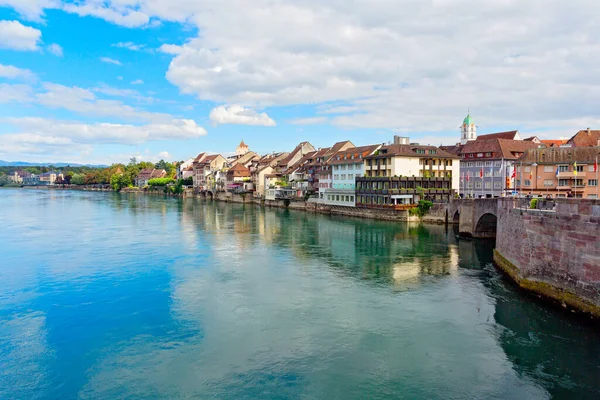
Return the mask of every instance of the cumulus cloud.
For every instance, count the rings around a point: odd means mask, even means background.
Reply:
[[[124,65],[119,61],[115,59],[107,57],[101,57],[100,60],[105,63],[108,63],[120,66]]]
[[[60,2],[57,0],[0,0],[0,6],[12,7],[23,18],[32,21],[41,22],[44,14],[43,9],[58,7]]]
[[[237,105],[232,105],[230,106],[220,106],[213,109],[210,113],[209,119],[215,124],[236,124],[245,125],[268,126],[275,126],[276,124],[274,120],[269,117],[266,113],[258,113],[254,110]]]
[[[193,120],[185,119],[173,119],[167,123],[157,124],[135,125],[107,123],[98,123],[90,124],[73,121],[62,121],[32,117],[25,118],[6,118],[2,121],[14,127],[17,132],[3,135],[3,138],[10,138],[9,142],[26,141],[31,144],[34,140],[38,143],[72,143],[85,145],[100,144],[120,144],[137,145],[150,141],[190,139],[204,136],[207,132]]]
[[[22,69],[15,67],[11,65],[6,65],[0,64],[0,77],[10,79],[34,80],[36,76],[34,73],[27,69]]]
[[[584,121],[582,127],[592,124],[600,104],[600,76],[596,71],[600,48],[592,15],[600,15],[600,3],[589,1],[532,0],[525,2],[498,0],[473,3],[469,0],[440,1],[430,0],[378,1],[355,0],[349,8],[347,2],[339,0],[295,0],[241,2],[237,0],[173,0],[166,2],[151,0],[84,0],[62,6],[66,11],[101,18],[116,24],[130,27],[151,25],[154,19],[195,25],[198,34],[181,44],[163,44],[159,51],[172,57],[166,76],[181,92],[224,104],[243,104],[252,108],[306,104],[320,106],[340,102],[341,106],[327,107],[331,123],[344,127],[379,128],[403,132],[418,131],[423,132],[456,130],[467,109],[471,108],[482,131],[504,128],[554,128],[553,121]],[[42,0],[25,0],[39,9]],[[0,0],[17,7],[21,0]]]
[[[125,104],[121,101],[109,99],[98,99],[94,92],[115,96],[125,97],[130,96],[134,97],[139,93],[135,91],[129,91],[107,87],[98,87],[91,90],[75,86],[71,87],[53,83],[46,82],[42,84],[43,90],[37,92],[33,97],[33,101],[44,106],[57,109],[60,108],[87,115],[104,116],[116,117],[120,119],[136,121],[142,121],[161,122],[170,121],[173,117],[167,114],[149,112]],[[148,98],[141,96],[137,98],[143,100],[147,100]]]
[[[92,2],[81,2],[83,3],[69,4],[65,4],[62,8],[64,11],[76,14],[80,16],[91,16],[100,18],[119,25],[131,28],[147,25],[150,21],[149,16],[143,12],[124,6],[110,7],[103,3]],[[128,1],[129,5],[134,5],[135,1]],[[109,0],[107,3],[111,3]]]
[[[32,27],[26,26],[17,21],[8,21],[4,20],[0,22],[0,48],[24,51],[35,51],[39,49],[38,47],[41,37],[41,31]]]
[[[158,153],[158,157],[160,157],[162,159],[170,159],[171,157],[171,156],[168,151],[163,151]]]
[[[31,86],[23,84],[0,84],[0,104],[3,104],[13,102],[18,102],[22,103],[30,101],[32,90]]]
[[[63,57],[63,50],[61,46],[55,43],[54,44],[50,44],[47,48],[48,51],[52,54],[58,57]]]
[[[139,85],[144,83],[144,81],[140,79],[137,79],[135,80],[130,83],[133,85]]]

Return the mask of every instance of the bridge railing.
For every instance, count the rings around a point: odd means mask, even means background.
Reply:
[[[515,208],[525,210],[536,210],[555,211],[556,207],[556,202],[554,199],[550,199],[535,197],[533,198],[516,198],[504,199],[504,201],[508,200],[514,209]]]

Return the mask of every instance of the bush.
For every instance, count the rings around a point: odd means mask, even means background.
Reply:
[[[535,209],[537,208],[537,204],[538,200],[539,199],[535,198],[530,201],[530,209]]]
[[[429,209],[433,206],[433,202],[426,200],[420,200],[418,203],[417,207],[412,207],[414,208],[409,209],[409,215],[415,215],[421,218],[428,213]]]
[[[182,184],[183,185],[188,186],[192,186],[193,184],[193,179],[191,176],[187,178],[181,180]]]
[[[166,186],[166,185],[174,182],[174,179],[170,178],[153,178],[148,181],[148,185],[151,186]]]

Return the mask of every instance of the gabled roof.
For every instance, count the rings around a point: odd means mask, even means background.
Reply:
[[[446,151],[451,154],[458,155],[456,156],[460,155],[461,151],[464,146],[465,145],[458,144],[456,145],[444,146],[440,146],[440,148]]]
[[[588,129],[586,130],[581,130],[577,132],[574,136],[569,139],[567,143],[575,147],[579,147],[600,146],[600,130],[594,130]]]
[[[491,140],[481,140],[470,141],[462,147],[460,154],[492,153],[494,158],[516,159],[523,153],[530,149],[538,147],[538,144],[530,141],[500,139],[496,138]]]
[[[152,175],[153,169],[143,169],[138,173],[137,178],[138,179],[144,179],[142,180],[150,179],[151,175]]]
[[[154,169],[151,174],[151,178],[161,178],[165,176],[166,176],[166,171],[163,169]]]
[[[519,138],[518,131],[519,130],[512,130],[514,131],[509,131],[489,134],[479,135],[476,139],[476,141],[482,141],[494,139],[500,139],[515,140]]]
[[[197,154],[199,155],[192,161],[195,162],[199,162],[203,160],[206,156],[206,153],[202,152],[204,153]]]
[[[341,164],[359,164],[363,162],[363,158],[373,153],[381,145],[368,145],[366,146],[354,147],[354,148],[339,152],[329,159],[327,163],[332,165]]]
[[[311,143],[305,141],[300,143],[299,143],[289,155],[283,159],[278,162],[278,165],[283,166],[288,166],[289,162],[299,153],[301,153],[304,146]]]
[[[537,136],[533,136],[523,139],[523,141],[527,141],[537,143],[541,143],[541,142]]]
[[[238,176],[251,176],[251,173],[249,169],[242,164],[236,164],[227,171],[228,176],[229,175]]]

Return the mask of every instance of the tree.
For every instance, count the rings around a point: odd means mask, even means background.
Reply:
[[[85,183],[85,175],[83,174],[74,174],[71,179],[71,183],[77,185],[84,185]]]
[[[124,174],[115,174],[111,176],[110,180],[110,184],[114,191],[119,191],[123,188],[130,186],[132,183],[128,176]]]

